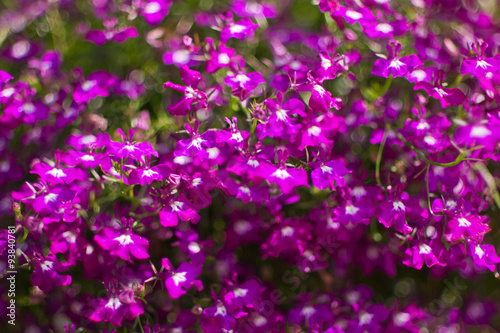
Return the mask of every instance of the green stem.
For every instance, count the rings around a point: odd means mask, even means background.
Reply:
[[[476,150],[483,148],[483,146],[477,146],[470,149],[460,154],[455,160],[455,161],[447,163],[443,163],[432,161],[428,159],[412,144],[405,139],[401,134],[396,131],[395,132],[396,136],[410,149],[421,159],[428,164],[438,166],[445,167],[449,167],[457,165],[462,162],[469,153]]]
[[[478,162],[473,165],[473,168],[479,172],[484,180],[487,184],[489,188],[490,192],[497,207],[498,208],[500,209],[500,196],[493,175],[492,175],[484,164]]]
[[[377,184],[381,187],[383,187],[383,185],[380,178],[380,167],[383,151],[388,135],[389,130],[387,128],[384,132],[382,140],[379,147],[376,162],[376,171],[375,169],[376,175],[376,180]]]
[[[426,175],[425,179],[427,196],[428,206],[428,208],[430,212],[432,215],[437,215],[432,211],[430,199],[429,181],[429,176],[430,164],[427,164],[426,169]]]

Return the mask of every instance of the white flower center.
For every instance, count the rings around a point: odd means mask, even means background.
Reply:
[[[360,13],[356,11],[351,10],[347,10],[344,15],[354,20],[358,20],[364,16]]]
[[[199,177],[195,178],[192,181],[192,186],[195,187],[199,186],[202,182],[201,178]]]
[[[233,290],[233,295],[234,293],[235,297],[243,297],[247,295],[248,291],[247,289],[240,288],[236,288],[238,289]]]
[[[188,147],[189,149],[192,145],[193,146],[197,149],[199,150],[201,149],[201,145],[204,141],[204,140],[200,138],[202,137],[198,137],[192,140],[190,145]]]
[[[354,197],[359,198],[365,196],[367,193],[366,189],[364,187],[360,186],[357,186],[352,189],[351,193]]]
[[[491,67],[492,65],[483,60],[480,60],[476,62],[476,68],[480,67],[485,70],[488,68],[486,67]]]
[[[240,187],[239,188],[240,192],[241,192],[248,195],[249,194],[251,193],[250,189],[246,186],[242,186]]]
[[[459,226],[462,227],[467,227],[471,226],[471,222],[470,222],[466,219],[462,217],[460,218],[458,218]]]
[[[424,137],[424,142],[431,146],[434,146],[435,145],[437,141],[433,136],[428,135]]]
[[[393,318],[394,324],[399,327],[401,327],[405,325],[410,319],[410,314],[404,312],[400,312],[396,314],[395,314]]]
[[[491,131],[486,128],[487,127],[481,126],[474,126],[471,131],[470,134],[471,137],[480,138],[484,138],[490,135],[491,135]]]
[[[185,282],[187,280],[186,276],[187,272],[181,272],[173,274],[172,279],[175,285],[178,286],[181,282]]]
[[[377,25],[375,29],[380,32],[385,33],[389,33],[393,31],[393,27],[390,25],[386,23],[381,23]]]
[[[283,109],[279,109],[277,110],[276,111],[276,116],[278,120],[283,121],[287,120],[288,118],[287,111]]]
[[[51,170],[46,173],[56,178],[58,178],[65,177],[66,175],[63,171],[63,170],[56,168],[55,168]]]
[[[402,63],[399,59],[395,58],[396,59],[392,59],[389,65],[390,68],[393,68],[397,69],[402,68],[400,67],[404,65],[404,63]]]
[[[361,209],[352,205],[349,205],[345,207],[345,214],[350,215],[354,215]]]
[[[363,313],[359,318],[359,324],[362,325],[370,324],[374,316],[373,314],[367,313]]]
[[[247,164],[255,168],[257,168],[259,166],[259,162],[255,159],[252,159],[248,160]]]
[[[108,308],[115,310],[119,308],[122,305],[119,299],[117,298],[110,298],[105,307]]]
[[[285,237],[289,237],[293,235],[294,233],[294,229],[292,227],[288,226],[281,228],[281,235]]]
[[[230,63],[230,58],[227,53],[222,53],[218,55],[218,61],[221,65],[222,64],[226,65]]]
[[[306,306],[301,310],[301,314],[307,318],[311,317],[316,311],[312,306]]]
[[[144,170],[143,175],[143,176],[147,177],[151,177],[155,175],[157,175],[159,174],[155,171],[151,169],[146,169],[148,170]]]
[[[86,92],[93,88],[97,83],[95,80],[85,80],[81,86],[82,90]]]
[[[427,254],[431,253],[432,249],[429,245],[425,244],[421,244],[419,247],[419,253],[422,254]]]
[[[324,165],[320,167],[322,168],[321,169],[323,173],[332,173],[332,169],[333,170],[331,167]]]
[[[439,95],[441,97],[449,95],[450,94],[446,92],[441,88],[434,88],[434,89]]]
[[[393,210],[400,210],[405,211],[405,205],[400,201],[396,201],[398,202],[393,202]]]
[[[174,63],[183,64],[187,64],[190,59],[190,52],[187,50],[176,50],[172,55],[172,59]]]
[[[190,242],[188,246],[188,250],[193,253],[198,253],[202,250],[201,249],[198,243],[194,242]]]
[[[214,315],[215,316],[219,315],[224,316],[226,316],[227,312],[226,307],[225,309],[224,305],[220,304],[218,306],[217,304],[217,309]]]
[[[158,12],[161,10],[161,6],[156,2],[151,2],[147,4],[144,10],[144,13],[147,14],[153,14]]]
[[[478,245],[475,248],[475,254],[481,259],[484,255],[485,253],[483,249]]]
[[[308,134],[311,136],[319,136],[321,132],[321,128],[317,126],[312,126],[308,128]]]
[[[127,245],[133,243],[133,242],[130,235],[120,235],[122,236],[115,237],[114,240],[118,241],[121,245]]]
[[[49,261],[44,261],[41,265],[42,270],[45,271],[52,270],[53,268],[53,262]]]
[[[35,111],[35,107],[32,103],[28,102],[22,105],[21,110],[26,114],[31,114]]]
[[[175,201],[170,205],[171,207],[174,212],[181,211],[179,210],[183,207],[184,203],[179,201]]]
[[[278,169],[271,175],[283,180],[287,178],[291,178],[291,175],[284,169]]]
[[[238,24],[234,24],[236,25],[232,25],[229,29],[231,34],[234,34],[243,32],[246,28],[245,26]]]
[[[45,194],[44,201],[47,205],[48,202],[55,202],[58,196],[58,194],[54,193],[50,193],[46,195]]]

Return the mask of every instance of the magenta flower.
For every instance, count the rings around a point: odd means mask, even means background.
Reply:
[[[60,275],[59,273],[67,270],[71,265],[59,261],[54,254],[50,254],[44,258],[39,254],[30,264],[35,267],[31,279],[32,285],[37,286],[43,291],[47,293],[54,287],[66,286],[70,284],[72,280],[71,275]]]
[[[258,27],[258,25],[252,22],[251,18],[245,18],[241,19],[238,23],[234,22],[233,13],[229,11],[224,15],[220,16],[226,23],[223,29],[221,30],[220,39],[225,45],[230,38],[234,38],[244,40],[246,36],[250,37],[253,36],[255,31]]]
[[[288,158],[288,151],[278,150],[277,152],[279,164],[279,168],[274,171],[269,177],[269,182],[277,185],[284,194],[288,193],[292,191],[295,187],[304,186],[309,187],[308,178],[307,172],[303,169],[295,168],[286,168],[285,163]]]
[[[461,75],[471,74],[476,77],[484,77],[488,73],[496,73],[500,68],[500,59],[495,57],[484,58],[488,45],[485,41],[480,41],[476,44],[472,44],[473,49],[477,55],[477,57],[468,58],[463,61],[460,71]]]
[[[147,23],[153,26],[158,25],[168,14],[170,8],[172,4],[172,0],[148,0],[143,2],[142,9],[141,13]]]
[[[232,69],[234,70],[225,78],[224,83],[232,88],[232,94],[240,98],[240,100],[244,100],[250,97],[252,91],[260,84],[266,82],[260,72],[245,73],[241,70],[236,70]],[[244,66],[244,61],[239,64],[242,69]]]
[[[86,34],[85,39],[90,41],[94,43],[99,46],[104,44],[111,40],[118,43],[122,43],[126,40],[130,38],[134,38],[138,36],[138,33],[135,27],[116,27],[117,19],[116,18],[112,19],[106,19],[104,22],[105,30],[91,30]]]
[[[396,41],[390,41],[386,47],[390,55],[389,59],[380,59],[376,60],[373,67],[372,74],[378,76],[388,77],[391,75],[395,77],[405,76],[408,72],[410,72],[415,68],[424,65],[416,55],[410,55],[399,58],[398,53],[401,49],[401,44]]]
[[[497,253],[493,245],[487,244],[482,245],[472,240],[467,240],[467,250],[468,254],[472,257],[473,261],[476,266],[481,268],[483,267],[493,272],[496,270],[496,264],[500,262],[500,258]]]
[[[172,264],[168,258],[162,258],[162,267],[166,269],[165,278],[165,286],[167,289],[168,293],[171,298],[176,299],[180,297],[185,294],[188,289],[194,286],[200,291],[204,288],[200,280],[195,280],[201,273],[201,267],[194,266],[186,262],[181,263],[181,265],[174,271]]]
[[[132,320],[144,313],[144,310],[141,302],[136,300],[134,296],[130,297],[125,289],[120,292],[117,287],[117,281],[113,280],[110,284],[111,288],[108,292],[108,297],[96,299],[91,306],[90,314],[88,316],[89,319],[95,322],[106,322],[116,326],[121,326],[122,320],[124,319]]]
[[[451,106],[458,106],[466,102],[466,97],[460,89],[456,88],[443,88],[444,72],[443,70],[438,70],[435,74],[434,85],[424,81],[419,82],[414,86],[414,90],[424,89],[431,97],[438,99],[441,103],[441,107],[444,108]]]
[[[119,158],[131,158],[137,161],[141,161],[144,156],[148,157],[152,155],[158,157],[158,153],[154,150],[151,144],[147,142],[136,143],[132,142],[135,131],[132,129],[130,129],[128,139],[121,129],[118,129],[118,133],[123,137],[125,143],[116,142],[112,141],[108,146],[108,150],[109,154],[115,156]]]
[[[130,226],[132,220],[127,221],[125,218],[122,218],[122,222],[127,225],[123,230],[118,231],[108,227],[102,228],[94,237],[96,243],[100,245],[103,249],[108,251],[113,257],[118,258],[132,262],[131,255],[137,259],[145,259],[149,258],[148,249],[149,243],[145,238],[135,235],[132,231]]]
[[[206,94],[201,91],[196,89],[201,79],[200,73],[189,69],[186,64],[180,68],[181,79],[187,87],[180,86],[167,81],[164,85],[164,88],[169,88],[177,90],[183,93],[184,96],[181,99],[177,104],[168,106],[167,111],[173,115],[185,115],[189,113],[194,105],[194,110],[202,109],[207,107],[208,100]]]
[[[74,101],[78,104],[87,103],[92,99],[96,98],[97,96],[101,96],[105,97],[109,96],[110,87],[111,87],[115,80],[110,74],[104,71],[98,71],[91,74],[83,81],[78,83],[73,92],[73,97]]]
[[[185,128],[191,136],[190,139],[182,140],[178,140],[175,151],[175,156],[196,156],[202,160],[204,160],[210,157],[209,148],[216,146],[216,134],[215,130],[209,130],[204,133],[200,135],[198,132],[199,125],[199,121],[196,120],[192,128],[189,124],[185,124]]]
[[[167,202],[166,199],[164,205],[159,213],[159,220],[161,225],[165,227],[170,227],[177,226],[179,219],[182,221],[190,221],[193,223],[197,223],[200,218],[197,212],[197,210],[187,198],[184,194],[181,194],[175,198],[171,198]]]
[[[403,190],[406,184],[398,184],[390,194],[388,199],[377,206],[375,211],[375,215],[386,228],[393,226],[397,231],[406,235],[410,233],[413,229],[412,227],[407,224],[407,217],[409,217],[418,224],[424,222],[428,217],[428,211],[420,206],[419,200],[416,198],[410,198],[406,195],[404,195]]]
[[[349,175],[350,171],[344,167],[344,161],[340,159],[334,159],[326,162],[322,160],[315,162],[311,163],[311,167],[313,170],[311,174],[312,181],[314,186],[322,190],[329,188],[330,189],[334,190],[336,186],[342,187],[346,185],[344,176]]]
[[[403,264],[417,269],[421,269],[424,263],[429,267],[436,265],[441,266],[447,265],[443,259],[443,255],[445,250],[443,245],[439,239],[435,239],[428,242],[420,241],[418,244],[408,248],[404,253]]]

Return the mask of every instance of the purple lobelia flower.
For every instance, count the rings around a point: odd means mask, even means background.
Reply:
[[[102,96],[104,97],[109,96],[110,88],[115,80],[110,74],[104,71],[97,71],[92,73],[84,80],[78,83],[75,88],[73,92],[73,97],[74,101],[78,104],[87,103],[98,96]]]
[[[269,182],[274,183],[278,186],[283,193],[288,193],[294,190],[295,187],[304,186],[309,187],[308,180],[308,175],[304,169],[296,168],[287,168],[286,163],[289,154],[288,151],[279,149],[281,150],[277,150],[277,156],[278,160],[279,168],[274,171],[269,177]]]
[[[226,46],[227,45],[222,44],[215,48],[213,40],[211,38],[207,38],[206,41],[210,48],[208,52],[210,57],[206,63],[206,73],[214,73],[221,68],[227,68],[233,64],[237,64],[241,62],[242,58],[240,55],[237,55],[235,50]]]
[[[265,123],[259,123],[257,126],[257,135],[260,140],[262,140],[266,137],[284,137],[288,135],[292,136],[298,132],[300,125],[296,124],[297,120],[293,115],[301,115],[305,114],[304,109],[305,107],[303,102],[296,98],[292,98],[284,101],[283,95],[280,91],[276,96],[276,100],[272,99],[266,99],[264,104],[269,114],[270,114]]]
[[[456,88],[443,88],[444,72],[443,70],[437,70],[434,75],[434,85],[427,82],[421,81],[414,85],[414,90],[424,89],[431,97],[440,100],[442,108],[445,108],[451,106],[458,106],[466,102],[466,97],[460,89]]]
[[[482,245],[477,242],[472,240],[467,240],[467,252],[473,260],[474,264],[478,267],[483,268],[483,267],[493,272],[496,270],[496,264],[500,263],[500,258],[497,253],[493,245],[487,244]]]
[[[198,215],[196,207],[186,198],[185,194],[182,193],[175,198],[170,195],[162,195],[160,201],[163,206],[159,213],[159,220],[161,225],[165,227],[170,227],[177,226],[179,219],[182,221],[190,221],[193,223],[197,223],[201,216]]]
[[[208,159],[210,154],[207,148],[211,148],[217,146],[216,141],[216,130],[209,130],[204,133],[200,135],[198,132],[198,130],[200,123],[196,119],[193,127],[186,123],[185,128],[190,135],[190,139],[180,140],[177,143],[175,151],[175,156],[196,156],[202,160]]]
[[[488,73],[497,73],[500,69],[500,59],[496,57],[491,57],[485,58],[485,55],[488,44],[481,40],[478,43],[472,44],[472,48],[475,52],[477,56],[466,59],[462,62],[462,65],[460,71],[461,75],[471,74],[475,77],[484,77]]]
[[[69,285],[71,283],[72,279],[70,275],[60,275],[59,273],[67,270],[71,265],[59,261],[54,254],[50,254],[45,257],[37,254],[30,264],[35,267],[31,279],[32,285],[37,286],[44,292],[49,292],[53,287],[57,287]]]
[[[446,264],[443,257],[445,250],[444,246],[440,239],[435,239],[427,242],[423,241],[417,242],[417,244],[406,249],[403,259],[403,264],[417,269],[421,269],[424,263],[429,267],[436,265],[441,266],[445,266]]]
[[[222,130],[217,132],[216,139],[217,143],[221,143],[225,142],[229,144],[233,148],[241,147],[248,138],[250,134],[249,132],[243,131],[238,130],[237,125],[237,117],[233,117],[231,121],[227,116],[224,120],[229,124],[230,128],[229,130]]]
[[[159,181],[167,178],[172,173],[168,165],[164,164],[160,164],[150,168],[150,157],[147,157],[145,165],[141,168],[133,169],[130,173],[128,177],[128,183],[131,185],[138,184],[142,185],[146,184],[150,184],[154,181]]]
[[[465,215],[465,210],[458,208],[461,212],[452,217],[446,224],[445,237],[448,242],[453,243],[460,240],[472,240],[480,242],[483,238],[484,234],[488,232],[490,229],[487,223],[488,218],[484,216],[472,215]]]
[[[243,17],[247,16],[257,18],[273,18],[277,16],[277,12],[276,5],[272,3],[266,3],[268,2],[261,3],[253,1],[238,0],[234,0],[231,7],[237,16]]]
[[[233,12],[228,11],[225,15],[220,16],[222,20],[226,22],[220,33],[220,39],[225,45],[230,38],[234,38],[244,40],[246,36],[253,36],[255,31],[258,27],[258,24],[253,23],[251,19],[247,17],[242,19],[238,23],[234,22]]]
[[[118,43],[122,43],[126,40],[130,38],[134,38],[138,36],[137,28],[133,27],[117,27],[117,18],[107,19],[104,22],[105,30],[91,30],[86,34],[85,39],[90,41],[94,43],[99,46],[104,44],[111,40]]]
[[[266,83],[261,73],[257,72],[246,73],[241,69],[236,68],[236,66],[232,66],[231,71],[226,77],[224,81],[225,84],[232,88],[232,95],[237,96],[240,100],[244,100],[250,97],[252,90],[256,88],[260,83]],[[245,64],[243,60],[239,64],[239,68],[243,68]]]
[[[201,76],[199,72],[190,69],[184,64],[180,69],[181,79],[187,87],[180,86],[171,82],[167,82],[164,84],[164,88],[169,88],[177,90],[183,93],[183,96],[177,104],[168,106],[167,111],[173,115],[187,115],[191,110],[193,106],[195,111],[196,110],[207,107],[208,100],[205,93],[196,89],[201,79]]]
[[[158,25],[168,14],[171,6],[173,2],[172,0],[147,0],[142,2],[141,7],[141,14],[144,18],[147,23],[153,26]]]
[[[148,249],[149,243],[145,238],[138,236],[132,232],[132,226],[133,220],[131,219],[122,218],[122,222],[124,227],[122,230],[117,230],[107,227],[102,228],[94,238],[97,244],[98,244],[105,250],[110,252],[111,256],[132,262],[131,255],[137,259],[145,259],[149,258]]]
[[[109,284],[108,293],[108,297],[95,300],[91,305],[91,309],[88,318],[95,322],[106,322],[116,326],[121,326],[122,320],[124,319],[132,320],[143,313],[144,311],[142,303],[137,301],[135,297],[130,297],[129,293],[125,290],[120,290],[118,287],[118,281],[112,280]]]
[[[428,218],[428,211],[420,206],[419,200],[416,198],[411,198],[406,195],[404,195],[403,190],[406,184],[399,184],[394,187],[394,190],[389,192],[389,198],[377,206],[375,211],[375,215],[386,228],[393,226],[397,231],[406,235],[414,229],[407,224],[407,216],[416,222],[421,223]]]
[[[195,286],[200,292],[203,288],[202,282],[199,280],[195,280],[201,273],[201,266],[195,266],[189,263],[184,262],[174,271],[172,264],[168,258],[162,258],[162,266],[167,271],[164,274],[165,283],[168,293],[171,298],[176,299],[180,297],[185,294],[188,289]]]
[[[119,158],[130,158],[137,161],[141,161],[144,156],[148,157],[152,155],[158,157],[158,153],[154,150],[151,144],[147,142],[135,143],[132,140],[135,132],[134,129],[130,129],[128,139],[121,129],[118,129],[118,133],[123,137],[124,143],[117,142],[113,141],[109,143],[108,148],[109,154],[115,156]]]
[[[325,161],[324,156],[324,151],[320,150],[323,154],[319,156],[314,153],[318,160],[317,162],[312,162],[310,165],[313,170],[311,173],[312,182],[314,186],[322,190],[327,189],[334,190],[337,185],[341,187],[345,186],[345,176],[351,172],[344,165],[343,159],[336,159]]]
[[[220,300],[212,289],[212,296],[216,305],[211,307],[205,308],[201,316],[201,329],[205,332],[209,333],[224,332],[224,331],[229,332],[237,327],[239,323],[246,319],[247,313],[242,311],[239,309],[232,306],[225,301],[225,290],[222,290]]]
[[[396,41],[390,41],[386,47],[390,55],[388,59],[380,59],[376,60],[373,66],[372,74],[378,76],[382,76],[387,78],[391,75],[395,77],[405,76],[408,72],[410,72],[417,67],[424,65],[416,55],[410,55],[399,58],[398,53],[401,49],[401,44]]]
[[[370,218],[373,216],[375,208],[374,204],[368,199],[362,199],[352,203],[350,191],[348,190],[342,190],[341,192],[344,199],[344,204],[334,209],[332,217],[332,221],[339,222],[345,225],[351,223],[354,225],[360,223],[367,225],[370,223]]]
[[[35,164],[32,168],[30,172],[34,174],[38,174],[40,178],[47,182],[55,185],[56,184],[64,183],[69,184],[76,180],[84,180],[88,178],[88,177],[81,169],[77,168],[65,168],[61,166],[63,159],[64,152],[57,150],[55,154],[55,162],[49,161],[51,164],[42,163],[42,162]]]

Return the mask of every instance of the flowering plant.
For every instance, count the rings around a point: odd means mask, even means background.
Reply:
[[[491,331],[500,329],[498,282],[499,217],[500,69],[498,3],[491,1],[417,0],[212,1],[134,0],[7,0],[0,14],[0,177],[0,275],[9,284],[0,287],[0,314],[8,319],[7,332],[242,332],[438,332]]]

